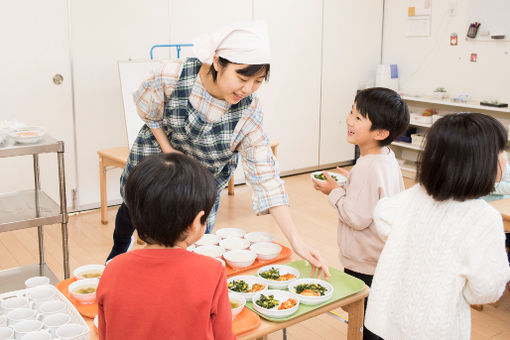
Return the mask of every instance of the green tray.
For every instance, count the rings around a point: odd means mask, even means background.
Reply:
[[[306,305],[300,304],[296,313],[283,318],[275,318],[264,315],[255,310],[251,301],[246,301],[246,307],[250,309],[265,319],[274,322],[282,322],[287,321],[307,313],[316,309],[357,293],[363,290],[365,286],[363,281],[334,268],[329,267],[329,269],[331,276],[328,281],[334,288],[334,291],[331,299],[323,303],[316,305]],[[306,278],[310,277],[311,267],[309,263],[304,260],[300,260],[285,264],[299,270],[300,274],[300,278]]]

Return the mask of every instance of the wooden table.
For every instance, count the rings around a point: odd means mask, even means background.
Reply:
[[[267,339],[267,335],[282,329],[309,319],[337,308],[340,307],[346,311],[349,315],[349,319],[347,337],[348,340],[361,340],[362,338],[363,323],[364,317],[364,299],[369,295],[369,288],[365,286],[364,290],[354,295],[350,296],[317,309],[288,321],[282,322],[281,323],[268,321],[261,318],[261,325],[257,328],[246,333],[241,334],[237,336],[237,340],[250,340],[255,339],[260,340]]]
[[[506,199],[504,199],[490,202],[489,204],[491,205],[499,211],[503,217],[504,227],[505,232],[510,232],[510,198]]]

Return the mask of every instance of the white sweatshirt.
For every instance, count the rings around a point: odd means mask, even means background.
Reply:
[[[470,304],[483,304],[496,301],[503,293],[506,282],[510,280],[510,269],[505,251],[502,218],[498,211],[481,199],[468,200],[463,202],[451,200],[439,202],[430,197],[420,185],[415,186],[390,198],[381,199],[375,210],[374,217],[377,231],[386,242],[377,266],[367,308],[365,323],[366,327],[385,339],[469,339],[471,331]]]

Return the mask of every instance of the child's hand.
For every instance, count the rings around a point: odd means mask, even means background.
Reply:
[[[315,189],[327,195],[334,189],[340,187],[336,181],[331,177],[327,171],[323,171],[324,176],[326,177],[326,181],[322,182],[312,178],[312,180]]]

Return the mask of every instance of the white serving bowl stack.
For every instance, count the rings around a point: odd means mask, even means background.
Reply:
[[[257,242],[259,243],[255,243],[250,246],[250,250],[257,254],[257,259],[260,261],[266,261],[271,260],[277,257],[280,253],[282,249],[283,248],[279,245],[275,243],[269,242]]]
[[[244,268],[252,265],[255,260],[257,256],[254,252],[246,249],[239,249],[235,250],[228,251],[223,254],[223,257],[230,266],[234,268]]]
[[[256,292],[237,292],[230,289],[229,290],[229,294],[234,295],[239,295],[249,300],[258,292],[266,291],[268,288],[268,283],[263,279],[259,277],[250,275],[241,275],[237,276],[231,277],[227,279],[227,287],[230,282],[242,280],[246,282],[248,286],[248,289],[252,289],[250,288],[255,284],[259,284],[264,285],[264,289],[261,290]]]
[[[329,283],[325,281],[319,279],[309,278],[298,279],[294,280],[288,284],[288,290],[293,293],[299,296],[301,303],[308,305],[316,305],[322,303],[331,299],[334,290],[333,286]],[[319,296],[308,296],[297,294],[296,287],[302,284],[314,284],[314,283],[322,286],[326,288],[325,295]]]
[[[288,284],[295,280],[299,278],[300,272],[296,269],[290,266],[273,264],[274,265],[269,265],[262,267],[258,270],[257,275],[268,282],[269,288],[283,289],[287,288]],[[275,268],[279,270],[280,276],[287,274],[291,274],[296,275],[294,279],[283,281],[279,281],[268,279],[263,278],[261,275],[262,272],[270,270],[271,268]]]
[[[257,292],[252,298],[252,302],[255,309],[259,312],[270,317],[275,318],[282,318],[293,314],[297,311],[299,307],[300,299],[297,295],[292,293],[288,291],[278,290],[268,290],[266,291]],[[258,305],[255,301],[259,300],[262,294],[266,296],[273,295],[275,299],[279,301],[279,305],[278,305],[270,309],[265,308]],[[280,304],[289,299],[290,298],[296,300],[296,305],[288,309],[277,310]]]

